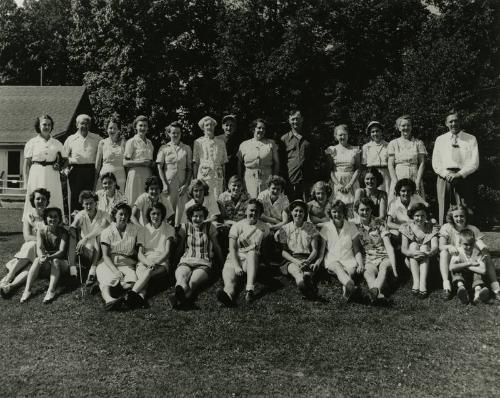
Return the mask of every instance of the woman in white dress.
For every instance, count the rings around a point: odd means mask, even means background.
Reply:
[[[50,136],[54,126],[53,119],[48,115],[42,115],[35,120],[35,129],[38,135],[31,139],[26,143],[24,151],[24,175],[28,177],[26,187],[26,197],[23,214],[24,220],[33,209],[29,199],[31,194],[35,189],[44,188],[50,192],[51,207],[57,207],[64,212],[63,195],[60,174],[60,168],[67,159],[67,155],[62,143]]]
[[[106,123],[108,138],[100,141],[98,147],[95,166],[96,170],[96,187],[102,176],[108,173],[112,173],[116,178],[117,186],[123,192],[125,188],[126,175],[123,163],[125,144],[124,140],[122,138],[120,130],[121,125],[119,120],[115,118],[111,118]]]
[[[329,161],[331,182],[333,186],[333,199],[340,200],[347,205],[349,216],[352,217],[354,199],[356,190],[359,186],[358,179],[360,164],[360,151],[358,146],[351,146],[348,142],[349,134],[348,125],[339,125],[335,127],[335,138],[339,141],[337,145],[328,147],[325,152],[327,156],[328,163]]]

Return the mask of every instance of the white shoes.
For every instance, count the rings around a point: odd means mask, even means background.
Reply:
[[[47,290],[47,292],[43,300],[43,303],[46,304],[51,303],[54,299],[56,294],[53,291]]]
[[[31,291],[27,290],[25,290],[22,295],[20,301],[20,303],[24,303],[25,302],[29,299],[31,295]]]

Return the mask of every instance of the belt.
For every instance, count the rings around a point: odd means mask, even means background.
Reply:
[[[48,166],[53,165],[57,162],[53,161],[49,162],[50,161],[32,161],[32,164],[38,164],[42,166]]]
[[[447,168],[446,170],[453,172],[457,172],[460,171],[460,168]]]
[[[95,164],[89,163],[85,164],[71,164],[72,167],[79,168],[77,167],[84,168],[88,168],[90,167],[94,168],[95,166]]]

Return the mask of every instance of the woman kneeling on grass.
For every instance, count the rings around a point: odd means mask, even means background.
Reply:
[[[195,299],[202,285],[208,282],[213,273],[214,265],[214,255],[217,264],[221,264],[223,259],[221,250],[217,240],[217,231],[215,226],[211,222],[207,221],[208,211],[203,205],[195,204],[186,208],[186,214],[189,221],[180,227],[179,234],[178,258],[185,247],[184,253],[180,259],[175,275],[176,281],[175,292],[170,295],[168,299],[173,309],[192,303]]]
[[[347,206],[341,200],[336,200],[331,205],[330,217],[332,221],[322,224],[320,234],[326,244],[321,244],[320,257],[319,261],[323,259],[325,248],[327,252],[324,262],[326,270],[336,275],[343,286],[343,296],[348,302],[357,290],[353,277],[357,274],[363,274],[364,270],[359,233],[357,227],[352,223],[347,220],[348,212]]]
[[[371,199],[364,197],[355,203],[354,208],[355,212],[359,215],[359,221],[357,225],[365,255],[364,259],[365,263],[365,268],[364,277],[368,286],[368,296],[372,304],[385,299],[382,291],[388,275],[388,270],[391,268],[394,275],[397,279],[396,261],[394,249],[390,240],[390,233],[384,221],[378,218],[373,215],[376,205]]]
[[[259,219],[263,212],[263,205],[258,199],[249,199],[246,209],[246,218],[234,224],[231,228],[229,234],[229,253],[225,262],[222,275],[223,277],[224,289],[217,289],[217,299],[223,304],[228,307],[233,307],[236,305],[237,289],[238,282],[246,272],[246,293],[245,298],[247,302],[253,301],[255,297],[254,293],[255,287],[255,282],[258,270],[260,249],[264,238],[270,234],[269,226],[264,222]]]
[[[400,231],[402,238],[401,253],[407,257],[405,261],[409,264],[413,280],[412,293],[422,299],[428,297],[427,284],[427,278],[430,259],[437,254],[439,249],[438,245],[437,228],[428,220],[429,212],[428,207],[422,203],[417,203],[409,208],[408,215],[411,221],[401,226]]]
[[[299,290],[305,298],[314,298],[317,294],[317,288],[314,276],[320,267],[321,261],[317,259],[318,255],[318,246],[319,234],[313,223],[306,221],[308,214],[308,208],[306,203],[301,200],[296,200],[291,203],[289,208],[291,215],[293,221],[288,223],[279,230],[275,236],[277,242],[281,245],[284,264],[281,271],[285,274],[290,274],[295,280]]]
[[[101,293],[105,303],[105,309],[109,311],[118,310],[122,309],[124,300],[122,296],[118,298],[114,298],[111,293],[111,287],[127,290],[131,289],[137,280],[135,271],[136,265],[136,249],[138,238],[141,228],[130,221],[132,211],[130,206],[124,203],[120,203],[114,207],[111,214],[112,224],[101,232],[101,238],[102,262],[97,266],[96,273]]]
[[[126,300],[126,305],[130,308],[148,307],[145,299],[147,287],[151,279],[160,275],[167,273],[169,269],[171,249],[172,242],[175,237],[175,230],[170,224],[164,223],[167,213],[165,206],[161,203],[155,203],[147,210],[146,217],[148,222],[139,234],[138,241],[138,256],[139,262],[136,269],[137,281],[131,290],[127,293]]]
[[[24,242],[20,249],[9,262],[5,265],[8,270],[7,275],[0,281],[0,295],[4,298],[9,298],[13,293],[15,288],[23,284],[26,280],[28,273],[28,265],[34,261],[37,255],[36,248],[36,238],[37,230],[44,227],[43,217],[43,213],[48,205],[50,198],[50,192],[43,188],[38,188],[31,193],[29,198],[32,208],[27,214],[23,216],[23,232]]]
[[[20,300],[21,303],[26,302],[31,296],[31,288],[33,283],[36,279],[41,268],[47,267],[50,271],[49,287],[43,300],[44,304],[52,302],[56,295],[55,290],[61,274],[68,272],[68,264],[66,259],[67,255],[68,233],[61,224],[63,218],[61,209],[53,207],[44,210],[43,217],[45,226],[37,230],[37,257],[30,268],[27,279],[25,289]]]

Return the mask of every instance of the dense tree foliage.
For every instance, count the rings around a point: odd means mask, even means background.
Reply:
[[[45,84],[85,84],[89,89],[99,129],[107,116],[117,112],[127,124],[139,113],[151,117],[154,139],[159,145],[161,131],[171,120],[182,119],[192,138],[200,134],[195,123],[204,114],[221,115],[226,112],[238,113],[241,134],[248,134],[247,123],[255,117],[265,117],[270,123],[271,134],[278,135],[285,131],[288,109],[301,108],[306,118],[306,127],[321,148],[331,144],[333,126],[345,122],[352,127],[352,142],[359,144],[365,143],[364,128],[369,120],[377,119],[385,125],[388,140],[397,134],[393,126],[397,116],[408,113],[414,117],[415,133],[424,140],[430,154],[437,133],[444,131],[443,114],[451,107],[462,110],[466,129],[479,137],[483,168],[477,177],[481,197],[495,205],[500,183],[497,171],[492,178],[487,172],[497,165],[500,131],[499,90],[500,3],[495,0],[427,0],[440,12],[432,14],[420,0],[239,0],[166,0],[144,1],[112,0],[27,0],[24,8],[17,8],[12,0],[0,0],[0,83],[5,84],[38,84],[39,67],[45,67]],[[433,190],[434,181],[429,164],[428,192]]]

